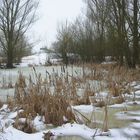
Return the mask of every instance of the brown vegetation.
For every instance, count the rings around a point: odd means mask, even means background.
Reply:
[[[18,117],[14,126],[17,128],[30,133],[35,131],[29,120],[22,124],[17,120],[20,118],[26,118],[26,121],[31,115],[31,121],[38,115],[42,116],[44,123],[48,124],[52,124],[57,126],[69,122],[75,121],[81,123],[78,121],[78,117],[73,110],[71,106],[75,105],[86,104],[91,104],[97,107],[105,107],[105,113],[107,110],[107,106],[111,104],[119,104],[125,102],[125,94],[127,93],[132,94],[133,89],[130,85],[132,81],[136,80],[139,76],[137,72],[127,69],[123,67],[116,67],[101,65],[96,65],[94,67],[90,64],[84,66],[83,75],[78,76],[74,76],[74,73],[71,75],[65,72],[60,75],[53,70],[53,74],[48,73],[48,77],[44,79],[41,76],[41,74],[37,74],[36,70],[37,69],[33,68],[35,79],[33,80],[29,75],[29,79],[25,79],[21,72],[19,75],[19,79],[15,85],[15,101],[9,98],[8,102],[11,108],[15,106],[25,111],[18,113]],[[105,90],[109,93],[105,96],[99,93]],[[97,81],[98,87],[92,83],[93,81]],[[105,126],[104,131],[107,131],[107,125],[105,121]],[[107,121],[107,114],[106,112],[105,119]],[[78,92],[79,88],[81,90]],[[98,70],[98,75],[97,73]]]

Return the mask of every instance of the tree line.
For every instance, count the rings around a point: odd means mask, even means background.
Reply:
[[[83,16],[78,17],[72,24],[67,22],[62,24],[59,28],[57,32],[57,37],[55,41],[52,45],[54,51],[60,54],[63,59],[64,63],[68,64],[68,53],[77,54],[80,56],[82,61],[87,62],[99,62],[99,63],[104,61],[106,56],[110,56],[113,59],[117,61],[119,65],[126,65],[131,68],[135,68],[140,62],[140,0],[85,0],[86,7],[86,11]]]

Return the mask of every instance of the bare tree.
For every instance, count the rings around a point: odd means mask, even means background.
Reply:
[[[105,36],[106,28],[106,24],[108,17],[109,8],[107,4],[108,1],[106,0],[87,0],[87,15],[90,21],[92,22],[95,34],[94,38],[96,41],[98,47],[97,51],[98,59],[99,61],[103,61],[104,60],[105,52]]]
[[[135,68],[137,63],[139,63],[139,17],[138,16],[140,11],[139,10],[139,6],[140,2],[137,0],[133,0],[133,68]]]
[[[7,68],[11,68],[13,67],[14,53],[19,40],[22,35],[24,35],[30,26],[35,20],[35,15],[38,3],[37,3],[33,0],[0,0],[1,5],[0,6],[0,29],[1,33],[0,40],[0,46],[4,51],[7,57]]]
[[[126,46],[126,40],[127,36],[126,31],[126,10],[125,12],[126,8],[126,0],[112,0],[110,1],[111,5],[111,8],[109,16],[110,17],[109,26],[112,26],[114,29],[115,30],[117,47],[115,48],[117,51],[117,59],[119,60],[119,64],[122,65],[123,65],[124,61],[123,56],[125,55],[125,51],[127,51]]]
[[[68,63],[68,58],[67,54],[69,53],[70,45],[71,39],[72,41],[71,35],[70,26],[67,22],[66,20],[66,23],[61,25],[58,29],[57,32],[57,41],[56,41],[57,43],[55,45],[56,48],[58,53],[61,54],[62,60],[63,58],[63,63],[67,65]]]
[[[32,51],[32,47],[33,47],[31,43],[29,43],[28,38],[24,36],[20,37],[20,38],[18,42],[15,47],[16,47],[14,54],[15,54],[14,57],[14,62],[18,64],[21,62],[21,58],[24,56],[26,56],[31,55]]]
[[[139,50],[140,52],[139,43],[139,35],[140,15],[139,17],[140,1],[138,0],[110,0],[107,1],[110,2],[110,10],[108,24],[109,25],[108,29],[110,30],[114,29],[113,30],[114,34],[113,35],[111,30],[111,34],[110,37],[114,36],[113,40],[113,46],[115,46],[113,49],[116,50],[118,59],[121,65],[124,64],[124,59],[125,61],[128,66],[132,68],[132,67],[135,68],[137,63],[139,63]],[[114,44],[115,42],[117,44],[115,45]],[[125,59],[124,58],[125,56]]]

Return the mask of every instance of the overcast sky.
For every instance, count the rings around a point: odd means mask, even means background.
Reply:
[[[38,12],[37,12],[39,20],[34,24],[31,31],[28,32],[30,32],[29,36],[35,41],[36,41],[36,50],[40,47],[41,47],[47,44],[49,47],[52,41],[54,41],[58,24],[61,23],[65,22],[66,20],[69,21],[73,21],[78,15],[82,13],[82,9],[84,6],[83,0],[40,0],[40,3],[38,8]]]

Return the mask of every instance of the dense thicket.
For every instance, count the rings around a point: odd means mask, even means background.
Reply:
[[[140,39],[139,34],[140,36],[140,14],[139,16],[140,10],[140,1],[138,0],[86,0],[85,2],[87,6],[86,13],[83,17],[78,17],[75,22],[68,24],[63,24],[62,27],[58,30],[54,48],[60,53],[62,57],[65,61],[64,62],[68,63],[68,54],[72,53],[80,56],[82,61],[103,62],[106,56],[110,56],[114,59],[121,65],[126,65],[130,67],[135,68],[140,62],[140,42],[139,44]],[[86,18],[84,17],[86,14]]]

